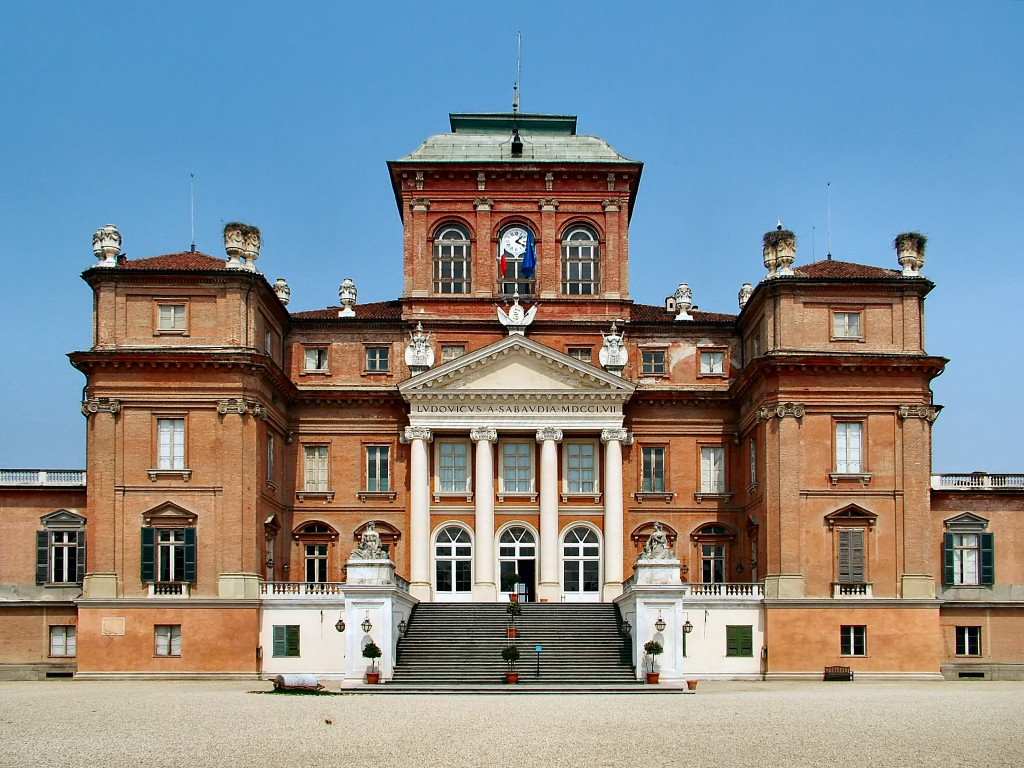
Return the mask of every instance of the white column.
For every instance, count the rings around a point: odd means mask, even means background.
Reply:
[[[540,575],[538,597],[551,602],[559,602],[561,595],[560,579],[558,569],[558,505],[559,499],[558,476],[558,444],[562,438],[562,431],[555,428],[544,428],[537,431],[536,438],[541,444],[541,453],[539,478],[540,522]]]
[[[431,431],[423,427],[406,427],[403,441],[410,443],[411,450],[410,463],[410,527],[409,531],[410,545],[410,594],[422,601],[430,601],[431,591],[429,573],[430,552],[429,531],[429,488],[428,443],[431,439]]]
[[[473,592],[473,601],[484,602],[495,602],[497,598],[497,591],[494,579],[495,567],[494,556],[494,478],[492,445],[497,439],[497,431],[492,428],[473,428],[470,433],[471,440],[475,443],[475,460],[473,472],[475,510],[475,578]]]
[[[624,545],[623,516],[623,484],[622,473],[623,467],[621,445],[627,440],[628,434],[626,429],[602,429],[601,439],[604,444],[604,573],[603,600],[612,601],[622,593]]]

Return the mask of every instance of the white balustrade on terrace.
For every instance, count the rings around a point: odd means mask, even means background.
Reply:
[[[0,485],[23,486],[51,486],[86,485],[86,472],[82,470],[8,469],[0,469]]]
[[[936,490],[980,490],[1003,489],[1024,489],[1024,474],[991,474],[983,472],[976,472],[967,474],[937,474],[931,476],[931,489]]]
[[[285,598],[332,598],[343,597],[344,582],[273,582],[263,581],[261,585],[261,594],[266,597]]]
[[[148,593],[149,597],[182,597],[186,598],[190,596],[190,584],[181,582],[158,582],[149,584]]]
[[[737,598],[753,598],[758,599],[763,598],[763,583],[683,583],[683,595],[691,597],[724,599]]]

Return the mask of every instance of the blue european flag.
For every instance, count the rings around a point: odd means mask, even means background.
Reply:
[[[536,268],[536,254],[534,240],[532,232],[527,230],[527,242],[526,249],[520,269],[520,273],[523,277],[532,278]]]

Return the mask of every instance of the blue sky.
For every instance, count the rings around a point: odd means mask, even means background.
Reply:
[[[269,279],[288,278],[294,312],[337,304],[337,284],[351,276],[363,302],[395,298],[401,291],[401,228],[385,165],[446,128],[450,111],[507,111],[511,105],[517,29],[523,31],[522,111],[577,114],[580,132],[598,135],[645,166],[631,229],[631,291],[634,301],[658,304],[684,280],[703,310],[735,313],[738,287],[764,277],[759,238],[779,219],[798,235],[798,265],[825,257],[828,237],[826,183],[831,183],[831,247],[833,258],[895,268],[893,235],[915,229],[930,236],[924,273],[937,284],[927,301],[927,350],[952,360],[934,386],[936,402],[947,406],[934,426],[934,471],[1024,472],[1024,458],[1011,449],[1024,424],[1016,398],[1024,372],[1019,335],[1024,173],[1024,100],[1022,94],[1024,2],[905,2],[519,3],[44,3],[10,0],[0,5],[0,230],[8,237],[0,343],[0,467],[84,467],[85,423],[77,408],[84,380],[64,356],[91,344],[91,292],[79,275],[92,264],[91,235],[102,224],[117,224],[130,259],[188,249],[190,241],[189,174],[195,173],[195,233],[198,250],[222,257],[222,222],[240,220],[257,224],[265,236],[258,267]]]

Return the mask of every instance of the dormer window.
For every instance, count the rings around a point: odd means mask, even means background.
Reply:
[[[567,295],[596,295],[599,291],[599,244],[597,234],[587,226],[577,226],[568,230],[563,238],[561,251],[562,265],[562,294]]]
[[[455,225],[445,225],[435,235],[433,250],[433,289],[436,294],[464,295],[470,293],[471,283],[471,245],[469,232],[462,227]]]

